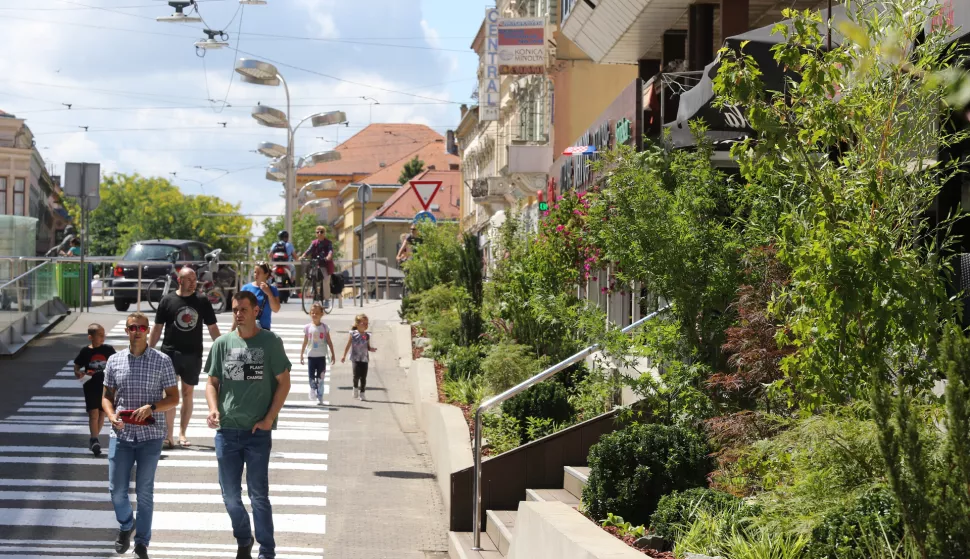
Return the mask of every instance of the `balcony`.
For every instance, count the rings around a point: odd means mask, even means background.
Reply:
[[[541,145],[518,145],[514,143],[508,147],[508,158],[507,173],[513,187],[523,196],[532,196],[545,189],[548,172],[553,162],[553,153],[552,146],[547,144]]]
[[[489,207],[493,213],[509,206],[507,196],[512,195],[510,180],[503,177],[484,177],[486,178],[471,179],[466,182],[470,185],[470,190],[473,201],[477,204]]]

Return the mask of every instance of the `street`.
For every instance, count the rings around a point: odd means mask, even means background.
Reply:
[[[278,558],[343,557],[426,557],[445,549],[442,512],[422,437],[409,417],[410,398],[397,362],[387,320],[396,320],[395,306],[374,307],[371,321],[377,353],[373,354],[367,401],[351,400],[349,364],[328,366],[323,407],[310,400],[306,368],[299,365],[302,329],[308,320],[295,300],[274,317],[273,330],[280,335],[293,366],[292,388],[279,420],[269,469]],[[122,350],[128,343],[124,331],[124,313],[98,309],[77,319],[64,333],[53,333],[16,360],[0,362],[5,377],[22,379],[0,397],[0,557],[36,558],[61,557],[115,557],[112,544],[118,528],[107,492],[108,426],[101,435],[104,454],[97,459],[86,449],[87,425],[79,382],[74,378],[71,360],[82,343],[87,322],[98,321],[107,329],[107,342]],[[192,447],[163,451],[156,477],[151,557],[157,559],[181,557],[235,557],[236,547],[220,493],[213,442],[215,432],[205,425],[204,374],[194,396],[195,411],[187,434]],[[349,303],[324,320],[332,327],[339,361],[355,311]],[[374,522],[385,514],[388,520],[382,535],[372,535]],[[230,314],[218,314],[220,331],[228,332]]]

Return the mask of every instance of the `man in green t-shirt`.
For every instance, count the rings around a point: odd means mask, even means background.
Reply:
[[[209,412],[207,420],[210,428],[218,429],[215,439],[219,476],[224,501],[238,546],[237,559],[251,559],[251,550],[256,540],[260,544],[259,559],[272,559],[276,556],[271,504],[269,500],[268,468],[272,442],[271,431],[276,428],[276,420],[290,389],[290,364],[279,335],[258,327],[257,318],[258,306],[255,296],[251,292],[239,291],[232,298],[232,310],[237,326],[235,331],[221,336],[213,343],[205,367],[208,377],[206,396]],[[255,540],[252,535],[250,519],[242,501],[241,482],[244,464],[247,472],[248,489],[255,528]]]

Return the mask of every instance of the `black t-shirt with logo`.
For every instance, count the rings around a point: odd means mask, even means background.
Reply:
[[[108,358],[116,353],[115,349],[111,345],[103,344],[97,348],[83,347],[74,361],[83,374],[94,377],[99,374],[103,374]]]
[[[177,292],[169,294],[163,298],[159,305],[155,319],[155,324],[164,324],[164,335],[161,349],[167,352],[176,351],[181,353],[202,355],[203,351],[203,339],[202,324],[209,326],[217,322],[213,307],[207,298],[196,294],[186,297],[180,296]]]

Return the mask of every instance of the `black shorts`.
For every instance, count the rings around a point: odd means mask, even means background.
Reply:
[[[193,386],[198,386],[203,363],[202,354],[189,354],[176,351],[166,351],[162,351],[171,358],[176,375],[182,379],[182,383]]]
[[[91,379],[82,385],[85,401],[86,410],[89,411],[102,409],[102,401],[104,381],[104,373],[101,372],[91,376]]]

